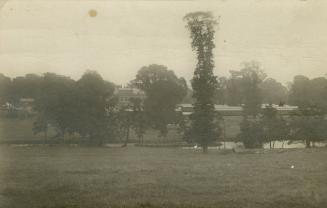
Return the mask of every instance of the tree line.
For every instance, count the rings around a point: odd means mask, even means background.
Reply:
[[[0,73],[0,93],[1,105],[7,103],[18,104],[20,98],[35,98],[34,106],[37,116],[33,129],[35,133],[43,133],[46,139],[49,126],[55,128],[59,139],[68,134],[78,134],[95,144],[101,144],[107,141],[121,140],[127,143],[130,129],[134,130],[140,141],[148,129],[156,129],[162,137],[166,136],[168,132],[167,124],[176,124],[187,142],[201,142],[194,138],[194,133],[185,118],[175,112],[177,103],[192,103],[195,99],[189,95],[194,92],[188,87],[185,78],[177,77],[173,71],[162,65],[152,65],[141,67],[134,79],[130,81],[129,86],[138,88],[144,91],[147,97],[143,100],[135,98],[131,99],[128,106],[120,106],[117,96],[114,92],[117,87],[114,83],[105,80],[96,71],[88,71],[78,80],[74,80],[68,77],[52,73],[46,73],[42,75],[28,74],[22,77],[10,78]],[[236,139],[243,142],[245,146],[250,148],[261,147],[265,142],[303,140],[309,148],[311,142],[325,140],[326,126],[325,116],[327,107],[327,79],[323,77],[310,79],[304,76],[295,76],[293,82],[289,84],[288,88],[275,80],[267,77],[256,61],[243,64],[240,71],[231,71],[230,78],[220,77],[217,81],[216,86],[212,92],[212,99],[214,104],[224,104],[243,107],[243,119],[240,125],[241,133]],[[214,135],[210,142],[222,140],[222,117],[212,113]],[[283,104],[295,105],[300,108],[288,117],[278,115],[278,111],[269,104]],[[268,104],[267,108],[261,110],[261,104]]]
[[[99,144],[117,139],[128,141],[128,131],[132,129],[141,141],[147,129],[156,129],[161,136],[166,136],[168,132],[167,124],[176,124],[187,142],[200,142],[193,138],[195,134],[191,130],[191,126],[185,123],[186,119],[175,113],[176,105],[185,102],[193,102],[193,98],[189,96],[192,90],[188,88],[187,83],[184,78],[177,77],[173,71],[162,65],[153,64],[141,68],[133,80],[131,80],[129,86],[138,88],[144,91],[146,95],[145,99],[131,99],[128,106],[119,106],[118,98],[114,92],[117,85],[103,79],[96,71],[88,71],[78,80],[74,80],[68,77],[52,73],[46,73],[42,75],[28,74],[23,77],[9,78],[0,73],[0,89],[1,105],[7,103],[18,104],[20,98],[34,98],[34,105],[37,116],[33,129],[35,133],[43,133],[46,138],[49,126],[54,127],[57,133],[57,137],[62,138],[68,134],[78,134],[88,139],[92,143]],[[237,139],[243,142],[246,147],[261,147],[265,142],[303,140],[309,148],[311,142],[326,140],[326,124],[325,117],[327,106],[327,79],[323,77],[310,79],[304,76],[295,76],[293,81],[288,88],[271,78],[267,78],[256,62],[250,62],[243,65],[242,69],[238,71],[232,71],[230,77],[217,79],[216,88],[212,92],[213,104],[224,104],[243,107],[243,119],[240,125],[241,132]],[[282,104],[296,105],[300,108],[288,117],[278,115],[278,111],[268,104]],[[212,114],[214,136],[211,141],[218,141],[222,139],[221,116]],[[260,109],[263,103],[269,105],[264,110]]]
[[[20,98],[34,98],[34,109],[37,114],[33,130],[36,133],[44,133],[45,139],[47,139],[47,133],[50,126],[55,129],[57,133],[56,137],[64,139],[65,135],[70,134],[78,134],[84,138],[88,139],[90,143],[100,145],[107,141],[112,141],[118,138],[127,142],[130,129],[133,129],[140,140],[141,140],[147,128],[157,129],[162,137],[168,134],[167,124],[175,123],[176,118],[175,111],[176,105],[181,102],[186,93],[187,89],[186,81],[182,78],[178,78],[173,71],[164,66],[152,64],[146,67],[142,67],[138,72],[134,80],[129,83],[130,87],[140,88],[146,95],[146,99],[136,98],[131,98],[128,105],[123,106],[119,104],[118,96],[114,93],[118,86],[111,82],[103,79],[100,74],[95,71],[88,71],[78,80],[74,80],[68,77],[52,73],[46,73],[42,75],[28,74],[23,77],[17,77],[13,79],[0,74],[1,104],[9,103],[13,105],[19,105]]]

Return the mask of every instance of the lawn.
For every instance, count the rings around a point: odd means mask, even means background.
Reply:
[[[44,137],[43,134],[39,134],[35,135],[33,132],[33,124],[35,120],[35,118],[31,117],[22,119],[18,118],[17,119],[0,117],[0,143],[12,142],[16,142],[18,141],[21,143],[35,141],[43,141]],[[55,134],[53,129],[50,129],[49,133],[49,137],[54,136]]]
[[[180,148],[156,148],[134,147],[130,146],[126,148],[49,147],[17,147],[2,145],[0,149],[0,208],[50,208],[79,207],[83,208],[114,207],[215,207],[230,208],[242,207],[251,208],[273,208],[277,207],[294,208],[327,207],[327,148],[311,149],[296,149],[279,151],[275,150],[267,153],[236,153],[211,150],[207,156],[196,150],[184,150]]]
[[[36,118],[32,117],[21,119],[8,118],[0,117],[0,143],[44,143],[44,134],[42,133],[34,135],[33,131],[33,124]],[[154,130],[148,130],[144,136],[143,141],[146,143],[169,143],[178,141],[182,141],[181,135],[180,135],[175,127],[169,128],[167,138],[159,137],[159,132]],[[235,138],[240,131],[239,127],[242,117],[238,116],[224,116],[225,122],[226,138],[229,139]],[[51,138],[56,134],[54,129],[50,127],[48,134],[49,139],[48,142],[51,142]],[[138,139],[134,132],[131,129],[130,140],[132,142],[138,142]],[[75,137],[73,136],[66,135],[66,139],[73,138]]]
[[[34,134],[33,131],[33,124],[36,118],[32,117],[20,119],[21,118],[8,118],[0,117],[0,143],[18,143],[22,144],[27,143],[44,143],[44,133]],[[170,129],[166,138],[159,137],[159,132],[154,130],[148,130],[144,136],[143,141],[146,143],[166,143],[178,141],[181,141],[181,136],[178,134],[176,129]],[[48,142],[56,142],[51,137],[56,135],[55,129],[50,126],[48,133]],[[130,132],[130,142],[137,142],[139,141],[132,129]],[[65,138],[69,140],[69,138],[78,139],[73,141],[77,141],[81,138],[77,136],[66,135]]]

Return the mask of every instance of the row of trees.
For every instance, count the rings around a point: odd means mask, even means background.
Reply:
[[[140,69],[135,78],[130,84],[143,90],[146,94],[146,100],[132,99],[129,106],[119,106],[117,98],[114,94],[115,85],[103,79],[98,73],[91,71],[86,72],[78,81],[52,73],[46,73],[41,76],[31,74],[13,79],[1,75],[1,101],[18,102],[20,97],[30,97],[35,99],[35,109],[38,113],[34,128],[35,133],[44,133],[47,137],[47,130],[49,126],[55,127],[58,137],[63,137],[68,134],[77,133],[97,144],[101,144],[105,140],[123,139],[127,142],[130,129],[134,131],[141,140],[147,129],[157,129],[162,137],[168,133],[167,124],[179,124],[187,141],[197,142],[201,144],[202,139],[195,139],[194,126],[185,123],[184,119],[175,113],[176,104],[183,102],[189,90],[184,79],[176,76],[172,71],[161,65],[151,65]],[[324,140],[326,134],[325,129],[326,125],[325,117],[327,102],[326,96],[327,92],[327,79],[323,77],[309,79],[303,76],[296,76],[290,88],[288,101],[292,104],[300,107],[293,115],[287,117],[279,115],[276,109],[270,106],[261,111],[261,105],[264,101],[262,94],[263,72],[259,70],[256,63],[252,62],[245,65],[246,67],[234,73],[234,77],[239,83],[244,111],[243,121],[240,126],[241,132],[238,139],[244,143],[246,147],[261,147],[264,142],[301,140],[305,141],[307,146],[312,142]],[[221,124],[222,118],[214,112],[207,111],[212,115],[212,139],[208,140],[208,144],[212,141],[218,140],[222,135]],[[194,114],[192,119],[197,116],[208,119],[208,115]],[[212,103],[216,100],[218,96],[212,96]],[[209,93],[208,88],[204,92]],[[208,130],[202,130],[207,134]],[[199,96],[205,94],[200,92]]]
[[[35,133],[39,133],[44,132],[46,140],[49,126],[54,127],[57,133],[56,137],[64,139],[65,135],[70,134],[77,133],[84,137],[88,137],[92,143],[96,143],[100,144],[105,136],[109,138],[113,137],[113,132],[107,131],[106,124],[108,123],[106,114],[109,114],[111,109],[110,100],[113,99],[114,89],[114,84],[103,80],[101,76],[97,73],[92,71],[87,71],[80,79],[76,81],[68,77],[63,76],[51,73],[46,73],[42,76],[35,76],[35,86],[37,86],[31,97],[35,99],[35,109],[37,113],[37,117],[33,129]]]
[[[252,61],[253,62],[243,63],[240,71],[230,71],[230,77],[221,77],[217,78],[217,85],[213,97],[213,102],[216,104],[224,104],[232,106],[240,106],[246,102],[247,102],[248,95],[255,96],[253,100],[257,100],[257,102],[268,104],[281,104],[299,105],[319,103],[326,103],[326,96],[324,95],[326,86],[326,77],[321,77],[310,79],[301,75],[295,76],[293,82],[288,83],[287,87],[283,85],[279,82],[272,78],[267,77],[265,73],[260,69],[260,65],[256,62]],[[12,79],[0,73],[0,104],[3,104],[8,101],[11,103],[17,103],[21,97],[35,98],[38,95],[41,88],[40,76],[34,74],[30,74]],[[159,71],[163,71],[167,70],[167,67],[154,64],[143,68],[148,68],[148,72],[141,72],[144,73],[150,73],[158,73],[158,76],[165,76],[169,77],[169,75],[161,75]],[[195,99],[192,97],[193,93],[193,90],[188,88],[185,96],[181,102],[184,103],[193,103]],[[257,92],[252,91],[251,86],[255,82],[257,82]],[[186,80],[180,77],[182,83],[186,86]],[[137,78],[138,82],[143,81],[141,78]],[[133,81],[135,85],[138,85],[134,79]],[[159,91],[152,94],[159,94]],[[250,82],[255,78],[254,82]],[[145,71],[141,69],[140,71]],[[148,89],[146,90],[150,93]],[[136,76],[140,77],[141,75]]]
[[[246,148],[262,148],[264,143],[270,143],[270,148],[273,148],[275,141],[292,143],[295,142],[303,141],[308,148],[314,146],[316,142],[326,141],[327,137],[327,133],[326,126],[327,126],[326,113],[323,109],[316,106],[301,107],[290,115],[286,116],[278,114],[277,110],[271,106],[267,106],[258,117],[254,119],[252,118],[244,117],[240,125],[241,132],[238,136],[237,141],[241,141]]]
[[[167,125],[176,122],[177,117],[175,113],[176,105],[182,101],[186,94],[187,90],[186,81],[182,78],[178,78],[172,71],[161,65],[150,65],[139,70],[134,80],[130,82],[131,87],[137,87],[145,92],[146,98],[143,100],[136,98],[131,99],[128,106],[119,105],[118,101],[118,97],[114,92],[117,87],[113,83],[106,81],[95,71],[87,71],[80,79],[76,81],[70,78],[52,73],[46,73],[41,76],[33,74],[28,74],[24,77],[18,77],[12,80],[4,75],[0,75],[1,95],[1,100],[3,105],[6,101],[13,105],[19,105],[19,98],[32,98],[35,100],[34,105],[37,116],[33,129],[35,133],[44,133],[46,140],[48,130],[50,126],[55,129],[57,133],[56,137],[64,139],[65,135],[70,134],[78,134],[95,144],[101,144],[106,140],[124,139],[127,143],[131,127],[141,140],[147,128],[151,128],[159,131],[161,136],[166,136],[168,132]]]
[[[321,77],[312,79],[302,76],[295,76],[293,82],[290,86],[288,98],[288,102],[292,105],[298,106],[298,109],[287,116],[280,115],[271,105],[262,110],[261,107],[264,101],[263,97],[260,93],[262,84],[262,72],[258,70],[253,70],[257,67],[245,68],[248,73],[240,79],[243,86],[243,92],[246,97],[243,101],[244,105],[243,107],[244,111],[243,120],[240,125],[241,132],[238,139],[243,142],[246,147],[251,148],[255,148],[262,147],[263,144],[269,142],[271,147],[272,141],[292,142],[301,140],[305,142],[306,146],[309,147],[315,142],[324,141],[327,137],[327,123],[326,119],[327,107],[327,78]]]
[[[7,101],[15,103],[22,97],[30,97],[35,99],[35,109],[38,113],[37,119],[34,126],[34,132],[39,133],[44,132],[46,137],[49,125],[56,128],[58,137],[63,137],[68,134],[77,133],[95,143],[101,144],[104,139],[112,140],[118,138],[128,141],[129,130],[133,129],[141,140],[148,128],[157,129],[162,137],[168,133],[167,124],[179,124],[187,141],[197,142],[201,144],[202,139],[195,139],[194,127],[185,123],[184,119],[175,113],[176,104],[183,102],[189,90],[185,80],[176,76],[174,72],[161,65],[151,65],[140,69],[135,78],[129,85],[143,90],[146,94],[146,100],[132,99],[129,106],[122,107],[118,105],[118,101],[114,94],[115,85],[103,79],[98,73],[92,71],[86,72],[78,81],[52,73],[46,73],[41,76],[31,74],[13,79],[0,75],[1,95],[2,102]],[[321,77],[312,79],[302,76],[296,76],[290,88],[288,100],[290,104],[299,106],[299,110],[289,117],[280,116],[275,108],[267,107],[263,112],[260,105],[265,102],[262,93],[262,85],[266,79],[264,74],[255,62],[244,64],[244,68],[239,71],[234,71],[229,82],[238,82],[238,94],[244,109],[244,117],[240,126],[241,132],[238,139],[244,142],[246,147],[261,147],[264,142],[292,140],[304,140],[309,147],[311,142],[324,140],[326,134],[325,130],[326,125],[325,117],[327,102],[326,96],[327,92],[327,78]],[[199,117],[212,119],[212,139],[208,140],[208,144],[221,136],[221,117],[211,110],[213,106],[212,104],[206,115],[194,114],[192,118]],[[214,89],[222,90],[219,82],[213,82],[211,101],[213,103],[220,97],[214,94]],[[206,93],[210,93],[210,89],[206,89],[197,95],[202,97]],[[204,129],[205,135],[203,137],[207,138],[208,130]],[[202,126],[196,123],[192,125]],[[204,125],[207,129],[210,125]]]

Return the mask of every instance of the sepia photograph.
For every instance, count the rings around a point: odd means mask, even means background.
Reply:
[[[327,208],[327,0],[33,0],[0,0],[0,208]]]

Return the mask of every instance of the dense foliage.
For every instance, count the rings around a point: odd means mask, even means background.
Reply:
[[[292,133],[290,140],[293,141],[303,140],[305,143],[307,148],[309,148],[316,142],[322,141],[326,139],[327,132],[326,128],[327,126],[327,122],[325,118],[325,111],[320,108],[316,106],[309,106],[305,107],[301,107],[292,115],[292,119],[290,125],[291,125]]]
[[[168,131],[167,124],[171,123],[175,123],[175,114],[176,105],[180,103],[187,94],[187,86],[186,81],[182,78],[178,78],[172,70],[168,70],[167,66],[153,64],[148,66],[142,67],[138,72],[135,79],[132,82],[132,86],[133,85],[145,92],[146,97],[144,101],[144,109],[149,120],[153,128],[159,130],[161,136],[166,136]]]
[[[278,141],[284,141],[288,139],[289,139],[290,129],[289,123],[286,120],[282,115],[279,115],[277,109],[276,109],[270,105],[269,106],[265,106],[265,107],[262,111],[261,123],[263,128],[264,134],[264,142],[268,142],[270,146],[270,148],[274,148],[273,142]]]
[[[187,14],[184,18],[187,24],[186,26],[190,32],[192,50],[196,52],[197,62],[192,81],[193,97],[195,100],[194,105],[194,111],[191,117],[192,123],[191,131],[190,135],[194,138],[194,140],[200,143],[204,152],[207,152],[208,144],[211,142],[216,140],[220,132],[217,131],[217,126],[214,121],[215,117],[214,96],[218,86],[217,78],[213,73],[214,66],[213,51],[215,47],[214,41],[215,27],[217,23],[212,14],[208,12],[196,12]]]

